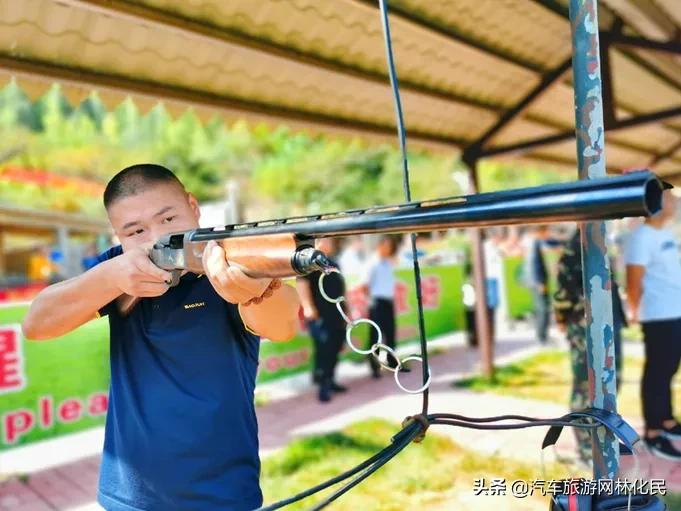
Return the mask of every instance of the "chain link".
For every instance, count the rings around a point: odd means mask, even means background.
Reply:
[[[417,389],[410,389],[405,387],[400,380],[400,373],[407,361],[423,362],[422,357],[418,355],[410,355],[401,360],[394,349],[382,342],[383,336],[381,329],[373,320],[366,318],[360,318],[353,320],[349,317],[343,309],[343,302],[347,302],[343,295],[333,298],[328,295],[324,287],[324,280],[327,275],[331,273],[338,273],[341,278],[343,278],[339,270],[335,268],[332,268],[322,273],[318,285],[321,296],[327,301],[336,305],[340,315],[346,324],[346,341],[351,350],[361,355],[368,355],[373,356],[380,366],[394,373],[394,378],[398,387],[405,392],[411,394],[418,394],[424,392],[429,386],[432,380],[432,374],[430,368],[428,368],[428,377],[425,383]],[[366,324],[375,329],[377,333],[377,342],[368,349],[364,350],[357,347],[352,340],[352,333],[353,329],[362,324]],[[397,365],[393,367],[389,363],[391,357],[397,361]],[[381,359],[381,353],[386,353],[386,361]]]

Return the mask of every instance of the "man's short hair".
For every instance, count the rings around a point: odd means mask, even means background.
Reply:
[[[184,186],[172,171],[161,165],[148,163],[129,166],[119,172],[108,182],[103,195],[104,208],[108,209],[115,201],[125,197],[135,195],[147,189],[155,184],[164,183],[175,183],[184,190]]]

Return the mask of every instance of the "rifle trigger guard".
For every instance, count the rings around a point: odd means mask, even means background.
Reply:
[[[178,285],[182,274],[182,270],[180,269],[172,269],[174,270],[170,270],[171,276],[171,277],[170,281],[166,281],[166,284],[170,287],[174,287]]]

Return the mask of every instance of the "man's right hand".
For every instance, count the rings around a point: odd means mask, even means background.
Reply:
[[[156,297],[162,295],[168,290],[172,277],[171,273],[156,266],[150,259],[146,248],[138,247],[127,251],[111,260],[114,284],[122,293],[135,297]]]

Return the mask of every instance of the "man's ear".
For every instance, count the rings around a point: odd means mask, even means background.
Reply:
[[[198,221],[200,217],[200,209],[198,201],[194,195],[188,191],[187,196],[190,207],[195,215],[196,220]]]

